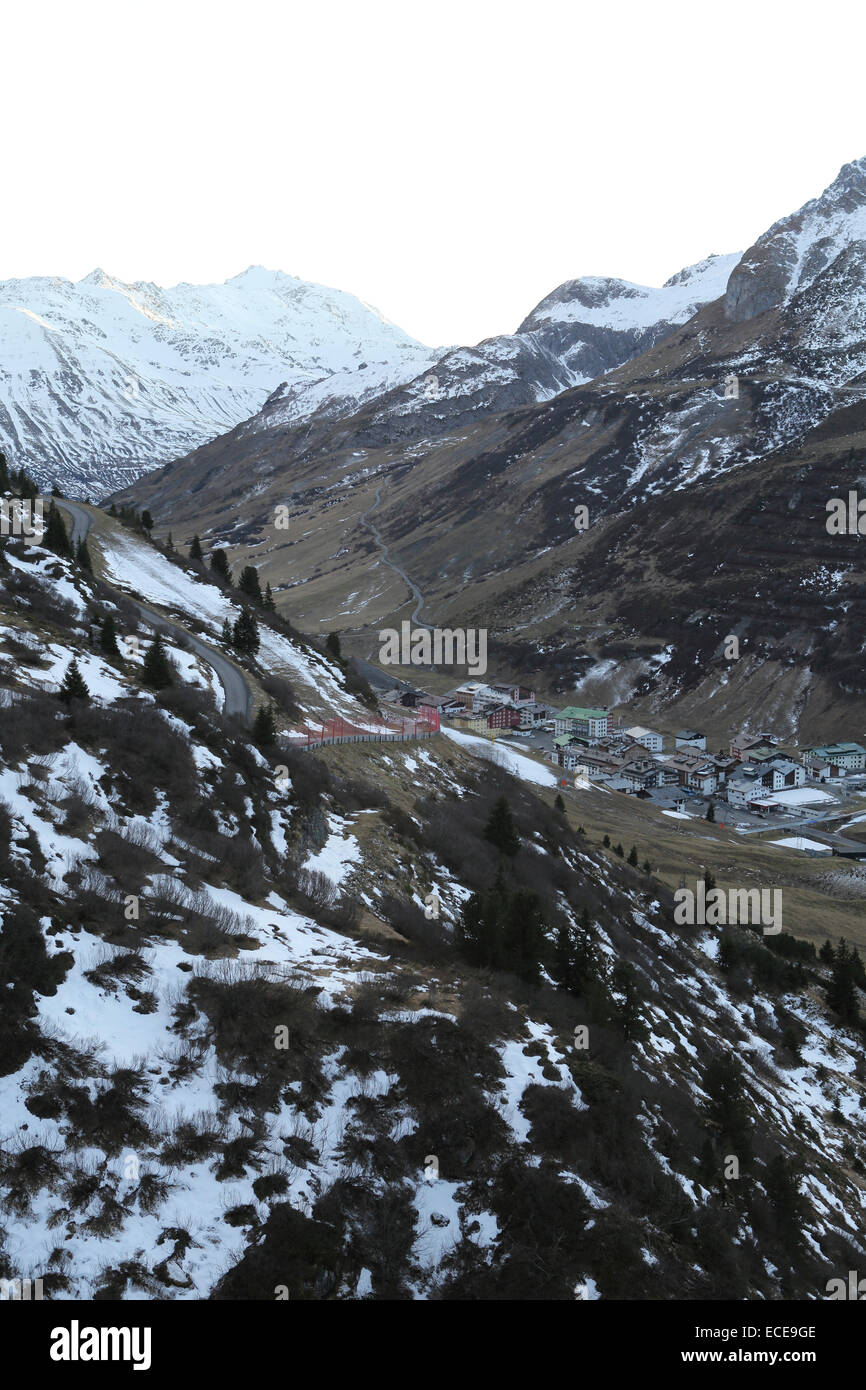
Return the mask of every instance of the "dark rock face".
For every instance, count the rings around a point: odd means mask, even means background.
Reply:
[[[772,253],[764,248],[760,254],[751,259],[752,253],[748,253],[732,274],[725,297],[725,316],[732,322],[743,322],[754,318],[783,302],[793,265],[779,253],[779,259],[774,260]]]

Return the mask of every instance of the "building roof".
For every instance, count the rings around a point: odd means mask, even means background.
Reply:
[[[814,753],[831,760],[834,755],[854,753],[866,754],[866,749],[857,743],[851,742],[838,742],[826,745],[814,745],[802,750],[806,753]]]
[[[608,718],[608,711],[594,708],[568,706],[559,712],[556,717],[570,719],[591,720],[589,719],[600,720]]]
[[[706,737],[701,731],[693,730],[680,730],[675,735],[676,738],[687,739],[693,737]]]

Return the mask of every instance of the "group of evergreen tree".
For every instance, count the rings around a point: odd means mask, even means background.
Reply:
[[[45,522],[42,544],[62,557],[70,559],[74,558],[73,548],[62,516],[52,499]]]
[[[637,848],[633,845],[627,857],[627,863],[631,866],[637,868],[639,865],[639,858]],[[621,858],[625,858],[625,852],[621,841],[613,849],[614,853]],[[648,859],[645,859],[641,867],[643,872],[648,875],[652,873],[652,867]],[[611,840],[609,834],[606,833],[603,838],[602,843],[605,848],[611,848]],[[584,834],[583,827],[579,827],[578,834]]]
[[[30,476],[23,467],[10,472],[5,454],[0,449],[0,492],[11,492],[24,499],[35,500],[39,495],[39,489],[36,483]]]
[[[749,1161],[752,1150],[751,1126],[742,1065],[736,1056],[730,1053],[712,1059],[706,1066],[703,1079],[703,1089],[708,1098],[706,1107],[708,1124],[719,1148],[737,1156],[743,1165]]]
[[[252,564],[243,567],[235,587],[257,606],[267,611],[276,612],[276,606],[270,584],[262,591],[257,569]],[[212,572],[220,582],[229,585],[233,583],[228,551],[224,548],[217,547],[210,552],[209,565]],[[191,561],[204,564],[204,554],[200,538],[196,533],[187,552]]]
[[[630,1041],[645,1036],[637,974],[629,962],[619,961],[609,972],[588,908],[584,907],[579,925],[564,915],[558,918],[554,933],[552,961],[548,942],[549,926],[539,895],[513,881],[521,840],[507,799],[503,794],[493,804],[482,834],[502,855],[496,878],[490,890],[474,893],[465,903],[455,930],[455,942],[462,955],[475,967],[509,971],[528,983],[538,983],[545,959],[559,987],[586,1001],[592,1016],[617,1021],[625,1038]]]
[[[625,960],[618,960],[614,966],[611,979],[611,986],[614,993],[623,996],[616,1001],[618,1018],[623,1035],[627,1041],[639,1041],[648,1034],[642,1016],[640,996],[637,986],[637,974],[633,966]]]
[[[826,989],[827,1004],[838,1016],[843,1024],[855,1026],[859,1023],[859,1011],[856,988],[866,989],[866,974],[858,949],[849,947],[843,937],[835,951],[828,939],[819,951],[819,958],[831,967],[830,980]]]
[[[160,633],[156,632],[152,642],[145,654],[142,667],[142,679],[144,684],[155,691],[174,685],[174,673]],[[66,671],[58,693],[58,698],[68,706],[74,701],[87,702],[92,698],[77,661],[73,656]],[[117,659],[121,657],[117,642],[116,624],[113,615],[109,613],[96,622],[99,628],[99,648],[105,655]]]
[[[62,514],[53,499],[64,495],[55,487],[45,520],[40,544],[63,558],[73,560],[88,573],[92,573],[92,563],[86,540],[80,539],[73,548]],[[39,497],[39,489],[23,468],[10,474],[5,456],[0,450],[0,493],[10,492],[15,493],[23,500],[34,501]]]
[[[579,928],[575,927],[563,917],[556,929],[554,951],[554,974],[558,984],[576,997],[585,995],[599,974],[600,959],[596,932],[591,923],[588,909],[584,907]]]
[[[522,887],[508,888],[501,867],[492,888],[485,893],[475,893],[466,902],[455,932],[456,944],[469,963],[482,968],[506,970],[531,983],[538,981],[546,931],[538,895]]]
[[[118,508],[113,501],[108,510],[108,515],[121,521],[126,527],[142,532],[150,540],[154,523],[154,519],[147,508],[139,512],[133,505],[122,505]]]

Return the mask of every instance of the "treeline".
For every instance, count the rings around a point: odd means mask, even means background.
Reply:
[[[502,794],[494,801],[481,836],[500,856],[495,876],[488,889],[476,890],[465,902],[455,928],[455,946],[473,967],[510,972],[529,985],[539,985],[546,976],[574,998],[582,1000],[590,1020],[618,1027],[625,1040],[638,1040],[645,1035],[636,973],[630,963],[620,959],[610,968],[602,949],[586,902],[578,914],[573,906],[555,906],[531,886],[534,850],[528,859],[508,799]],[[553,841],[556,857],[562,862],[560,847]]]
[[[73,546],[61,513],[57,507],[54,498],[62,498],[62,492],[55,486],[47,513],[43,518],[43,535],[37,542],[60,556],[75,562],[88,573],[92,573],[91,557],[85,540],[81,539]],[[0,449],[0,494],[11,493],[13,497],[32,503],[40,496],[39,488],[23,467],[10,472],[5,454]],[[25,535],[24,540],[38,538]]]

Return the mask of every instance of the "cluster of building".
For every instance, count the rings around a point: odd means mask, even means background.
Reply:
[[[423,702],[438,709],[440,716],[455,726],[474,732],[486,733],[498,729],[526,732],[542,727],[557,714],[554,708],[536,700],[534,691],[518,684],[510,683],[487,684],[479,682],[468,682],[444,697],[431,696],[422,691],[410,691],[396,692],[396,698],[405,704]]]
[[[804,786],[807,780],[825,782],[866,770],[866,748],[853,742],[809,746],[796,753],[783,749],[772,734],[740,735],[727,750],[708,752],[706,735],[701,730],[683,729],[674,735],[673,746],[665,750],[663,734],[640,726],[612,728],[608,710],[568,707],[555,715],[552,760],[567,771],[616,790],[634,793],[672,807],[694,796],[722,798],[729,805],[764,815],[778,809],[797,810],[798,800],[782,795]]]
[[[442,698],[409,688],[393,690],[385,697],[406,707],[430,709],[456,727],[479,733],[549,731],[553,738],[548,757],[566,772],[619,791],[636,794],[672,809],[693,797],[718,798],[729,805],[761,815],[777,810],[797,811],[799,802],[793,794],[807,782],[828,782],[866,771],[866,748],[856,743],[840,742],[792,750],[781,747],[779,739],[768,733],[738,735],[727,750],[708,751],[706,733],[695,729],[680,729],[667,749],[663,734],[640,725],[623,727],[620,719],[614,727],[608,708],[569,706],[560,710],[536,699],[533,690],[515,683],[484,683],[471,680]]]

